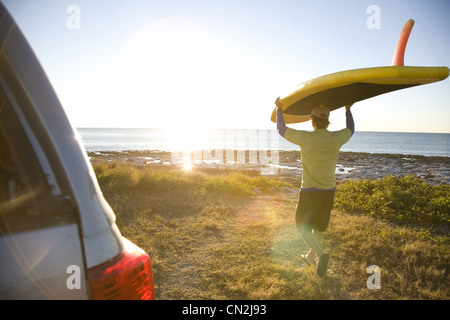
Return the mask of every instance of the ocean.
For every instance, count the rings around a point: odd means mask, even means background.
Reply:
[[[279,136],[276,130],[262,129],[210,129],[194,131],[162,129],[114,128],[77,128],[78,132],[87,151],[113,151],[136,150],[185,151],[226,149],[243,150],[299,150],[297,146],[288,142]],[[355,132],[349,142],[342,147],[340,151],[371,153],[379,153],[450,157],[450,134],[428,133],[401,133],[379,132]]]

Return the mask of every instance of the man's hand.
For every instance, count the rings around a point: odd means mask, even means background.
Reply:
[[[351,107],[353,104],[353,103],[350,104],[345,106],[346,111],[349,111]]]
[[[279,100],[279,97],[278,97],[275,102],[275,106],[276,105],[278,109],[282,110],[281,104]]]

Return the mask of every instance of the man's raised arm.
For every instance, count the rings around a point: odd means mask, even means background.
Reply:
[[[275,103],[277,107],[277,131],[283,138],[287,128],[284,120],[283,113],[281,106],[279,102],[279,97],[275,102]]]
[[[346,110],[346,128],[350,129],[353,136],[354,130],[355,132],[354,126],[354,122],[352,114],[350,110],[350,109],[353,104],[352,104],[345,106]]]

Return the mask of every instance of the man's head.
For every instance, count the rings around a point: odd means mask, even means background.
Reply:
[[[330,124],[329,120],[329,116],[330,112],[329,109],[322,105],[314,107],[310,115],[311,116],[312,124],[314,129],[326,129],[329,125]]]

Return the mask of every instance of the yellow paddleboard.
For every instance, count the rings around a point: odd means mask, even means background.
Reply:
[[[415,86],[432,83],[446,79],[450,70],[446,67],[422,67],[404,66],[404,55],[407,42],[415,21],[411,19],[406,22],[400,34],[394,54],[392,66],[358,69],[339,72],[319,77],[300,84],[285,96],[280,96],[279,101],[284,114],[284,119],[287,124],[308,121],[313,107],[320,105],[328,107],[331,111],[346,105],[386,93]],[[272,112],[271,121],[276,123],[276,108]]]
[[[379,67],[359,69],[344,71],[326,75],[302,83],[285,96],[281,96],[279,100],[284,113],[284,118],[286,123],[295,123],[307,121],[313,107],[319,105],[325,105],[331,111],[346,105],[386,93],[419,85],[427,84],[443,80],[449,76],[449,69],[446,67],[423,67],[401,66],[388,66],[384,67]],[[271,120],[276,123],[276,109],[273,110]]]

